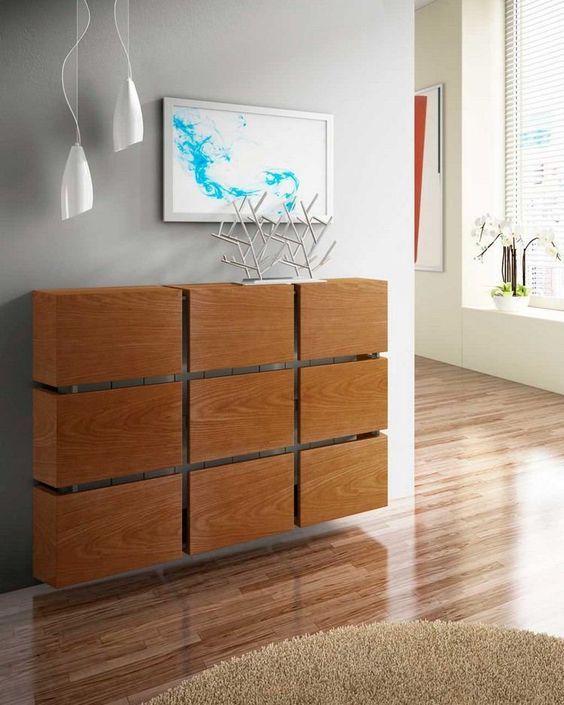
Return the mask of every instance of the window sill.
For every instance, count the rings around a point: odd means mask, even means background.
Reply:
[[[495,315],[502,316],[516,317],[537,319],[564,323],[564,311],[544,308],[538,308],[530,306],[522,311],[516,312],[511,312],[499,311],[493,306],[465,306],[462,308],[466,310],[479,311]]]

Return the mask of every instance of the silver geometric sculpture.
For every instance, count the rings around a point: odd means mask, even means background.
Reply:
[[[225,221],[220,223],[219,232],[210,234],[214,237],[230,243],[236,247],[238,257],[222,255],[222,262],[244,270],[247,278],[253,280],[263,280],[266,273],[279,263],[292,268],[294,276],[313,278],[313,273],[328,261],[336,242],[334,240],[321,258],[319,251],[319,245],[328,227],[332,221],[332,216],[325,220],[310,214],[318,197],[317,193],[307,207],[300,200],[301,215],[294,214],[295,201],[290,207],[283,203],[283,213],[275,220],[260,211],[267,195],[266,191],[254,205],[250,197],[244,197],[239,203],[233,202],[236,218],[224,232]],[[243,211],[248,204],[248,212]]]

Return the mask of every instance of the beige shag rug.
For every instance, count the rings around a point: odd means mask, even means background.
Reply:
[[[381,623],[356,627],[346,627],[278,643],[212,667],[150,701],[150,705],[311,705],[560,705],[564,705],[564,640],[528,632],[489,626],[439,622],[416,622],[396,624]]]

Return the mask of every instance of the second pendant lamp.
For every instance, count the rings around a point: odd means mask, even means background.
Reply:
[[[126,0],[127,14],[127,44],[124,42],[119,28],[117,14],[118,0],[114,1],[114,21],[119,39],[127,60],[128,74],[119,92],[113,116],[113,135],[114,151],[120,151],[143,140],[143,118],[141,106],[133,78],[129,50],[129,0]]]

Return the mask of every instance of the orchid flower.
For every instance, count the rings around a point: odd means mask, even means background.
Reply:
[[[503,247],[501,266],[503,284],[499,287],[492,291],[492,296],[528,296],[529,290],[526,285],[526,255],[530,246],[537,242],[543,247],[547,255],[560,261],[564,261],[564,253],[558,246],[555,234],[552,229],[534,230],[529,230],[525,225],[516,223],[510,220],[500,220],[487,213],[476,219],[471,233],[479,250],[475,258],[482,263],[486,254],[499,239]],[[522,283],[518,282],[520,264]],[[508,282],[511,286],[511,293],[508,289]],[[520,263],[516,261],[519,255]]]
[[[478,242],[481,243],[484,238],[495,239],[499,232],[499,221],[493,217],[488,212],[486,214],[476,219],[475,223],[475,227],[472,232],[473,237],[478,238]]]
[[[563,254],[558,245],[554,231],[550,228],[539,230],[537,237],[540,245],[544,247],[545,252],[548,256],[559,260],[563,260]]]

